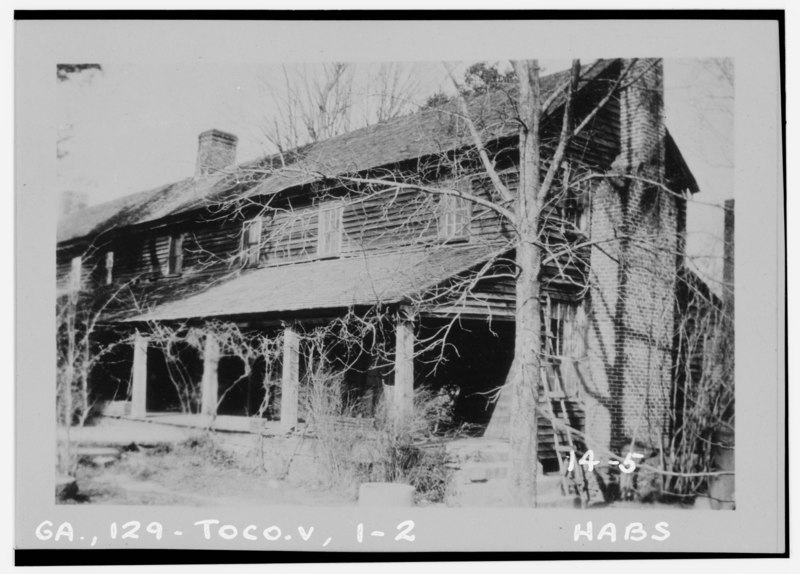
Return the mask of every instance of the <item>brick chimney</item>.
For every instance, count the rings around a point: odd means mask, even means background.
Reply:
[[[622,84],[632,83],[620,93],[620,155],[615,162],[616,167],[621,168],[625,171],[637,171],[642,167],[652,176],[663,176],[665,127],[664,118],[663,64],[661,59],[644,59],[623,61],[623,70],[632,66]]]
[[[592,393],[585,396],[585,427],[587,435],[604,448],[621,449],[633,440],[650,448],[659,448],[667,426],[671,381],[676,255],[680,246],[680,208],[678,199],[651,182],[663,182],[665,153],[664,136],[663,62],[659,59],[623,60],[622,71],[632,66],[623,82],[624,88],[619,95],[620,151],[612,167],[611,175],[628,176],[611,178],[597,186],[592,197],[591,236],[598,246],[591,250],[591,289],[587,314],[589,321],[587,355]]]
[[[215,129],[200,133],[195,177],[202,177],[208,175],[214,175],[235,164],[236,150],[238,138],[234,135]]]
[[[64,190],[61,194],[59,209],[59,216],[62,218],[66,217],[76,212],[86,208],[88,204],[88,197],[87,192],[71,190]]]
[[[734,204],[734,199],[724,201],[724,250],[723,273],[723,302],[726,309],[732,315],[734,308]]]

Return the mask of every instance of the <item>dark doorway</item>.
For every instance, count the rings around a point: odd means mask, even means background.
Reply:
[[[167,355],[162,347],[153,345],[148,348],[147,357],[147,412],[173,412],[198,413],[200,396],[199,389],[202,376],[202,361],[197,350],[184,343],[175,343],[170,345]]]
[[[494,409],[494,403],[490,400],[492,392],[504,384],[513,359],[514,345],[514,324],[510,322],[496,322],[491,324],[478,320],[464,320],[451,328],[446,340],[447,345],[441,359],[437,352],[425,353],[415,363],[415,385],[424,385],[434,390],[442,390],[455,395],[453,411],[456,424],[466,424],[475,434],[480,435],[488,424]],[[426,337],[447,324],[442,321],[427,321],[422,324],[420,337]]]
[[[120,343],[115,340],[114,336],[98,338],[97,345],[105,350],[102,358],[91,371],[89,379],[89,389],[91,390],[90,403],[102,403],[110,401],[121,401],[126,400],[128,396],[132,372],[133,352],[132,346],[127,343]]]

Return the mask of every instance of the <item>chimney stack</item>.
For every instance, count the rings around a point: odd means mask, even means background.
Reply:
[[[660,172],[664,162],[664,140],[665,134],[663,76],[663,61],[659,59],[646,58],[635,60],[622,60],[623,70],[632,67],[623,83],[633,83],[621,91],[620,98],[620,128],[621,132],[620,155],[624,168],[628,170],[637,170],[644,167],[654,168]],[[651,174],[653,177],[664,173]]]
[[[86,208],[88,204],[88,194],[82,191],[66,190],[61,193],[59,212],[60,218],[64,218],[76,212]]]
[[[734,199],[724,201],[724,250],[723,273],[723,302],[726,310],[732,314],[734,307],[734,204]]]
[[[214,129],[200,133],[195,177],[202,177],[208,175],[214,175],[235,164],[237,143],[238,139],[235,135]]]

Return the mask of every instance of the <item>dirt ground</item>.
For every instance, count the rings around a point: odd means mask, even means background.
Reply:
[[[123,451],[118,460],[98,465],[89,457],[84,457],[77,469],[78,496],[63,502],[69,504],[150,505],[225,506],[292,505],[334,506],[356,504],[351,494],[325,490],[318,485],[298,485],[279,480],[262,469],[247,463],[219,448],[212,441],[200,439],[187,440],[174,446],[167,445]]]
[[[229,435],[204,432],[200,429],[151,424],[143,422],[109,419],[95,426],[83,428],[72,437],[83,447],[76,474],[77,494],[60,502],[64,504],[151,505],[214,507],[301,505],[312,506],[348,506],[357,504],[357,486],[353,483],[344,487],[321,482],[321,474],[311,465],[312,457],[274,437],[256,449],[252,436],[237,445]],[[454,506],[495,506],[498,485],[491,480],[455,488],[459,497]],[[618,501],[604,506],[618,508],[691,508],[691,505],[643,504]],[[420,499],[416,504],[427,506],[448,506],[455,501],[428,502]],[[571,500],[561,497],[559,503],[571,504]]]

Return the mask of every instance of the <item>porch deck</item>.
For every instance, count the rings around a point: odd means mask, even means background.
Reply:
[[[76,444],[84,446],[126,446],[134,443],[141,445],[173,444],[182,442],[208,429],[218,432],[234,434],[262,434],[266,436],[281,435],[279,422],[262,420],[246,417],[219,415],[212,421],[210,416],[197,414],[163,413],[148,413],[146,417],[133,417],[129,415],[105,415],[99,418],[96,424],[83,427],[74,427],[70,429],[70,439]],[[64,429],[59,429],[59,438],[67,438]]]
[[[276,435],[281,435],[280,422],[262,419],[254,417],[223,415],[212,416],[201,414],[189,414],[170,412],[148,412],[144,418],[127,416],[123,417],[128,420],[135,420],[177,427],[225,432]]]

